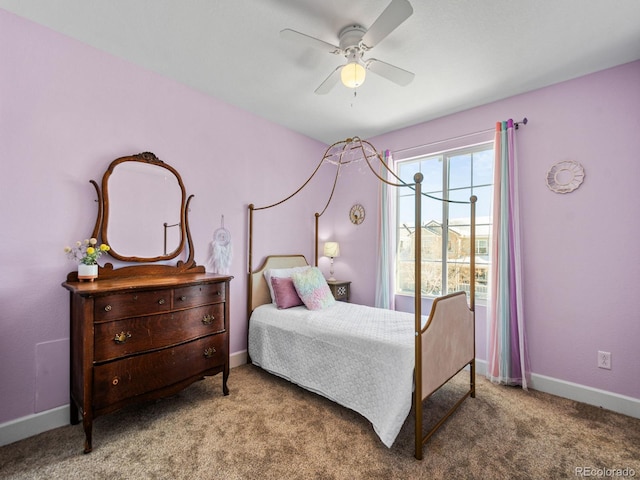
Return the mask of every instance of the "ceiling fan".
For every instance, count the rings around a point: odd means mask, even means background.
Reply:
[[[385,38],[409,17],[413,12],[413,8],[407,0],[393,0],[368,29],[358,25],[350,25],[342,29],[339,34],[339,47],[314,37],[286,28],[279,33],[282,38],[323,50],[336,55],[342,55],[346,57],[347,63],[336,68],[315,90],[315,94],[327,94],[341,80],[344,85],[350,88],[358,88],[364,81],[368,70],[397,84],[403,86],[408,85],[414,78],[414,73],[373,58],[366,60],[362,56]]]

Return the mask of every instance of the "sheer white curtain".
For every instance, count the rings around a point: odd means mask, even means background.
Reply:
[[[395,192],[396,188],[379,181],[379,194],[378,223],[376,285],[375,306],[380,308],[395,309],[395,274],[394,269],[396,248],[395,243]],[[390,153],[387,149],[384,154],[384,159],[389,168],[394,168]],[[386,168],[381,166],[380,176],[388,180],[390,175]]]

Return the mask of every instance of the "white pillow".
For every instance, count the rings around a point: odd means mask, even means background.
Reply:
[[[291,275],[296,272],[304,271],[312,267],[308,266],[295,267],[276,269],[268,269],[264,271],[264,276],[267,283],[272,301],[273,305],[277,305],[276,302],[271,281],[271,277],[284,278],[291,278]]]

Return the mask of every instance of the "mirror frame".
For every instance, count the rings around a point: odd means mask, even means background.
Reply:
[[[169,260],[178,256],[184,250],[186,239],[186,191],[180,175],[175,169],[158,158],[152,152],[145,152],[136,155],[118,158],[111,163],[102,178],[103,206],[102,231],[102,241],[111,247],[109,254],[118,260],[130,262],[152,262]],[[146,257],[134,255],[121,255],[117,250],[109,241],[109,222],[113,220],[109,218],[110,208],[110,204],[109,181],[116,167],[124,163],[133,162],[147,164],[159,167],[167,170],[173,174],[177,181],[181,192],[180,205],[180,241],[178,246],[172,252],[161,255]]]
[[[115,269],[112,263],[106,263],[103,267],[99,267],[99,276],[107,277],[156,274],[169,274],[193,272],[204,272],[204,267],[197,266],[194,259],[193,241],[191,236],[188,219],[189,204],[195,195],[186,196],[186,190],[180,175],[174,168],[161,160],[152,152],[144,152],[137,154],[118,158],[111,162],[102,179],[102,190],[96,181],[90,180],[96,191],[98,207],[98,211],[92,237],[102,239],[102,243],[108,243],[109,205],[108,181],[115,167],[125,162],[140,162],[162,167],[170,171],[177,179],[181,192],[181,238],[179,246],[171,254],[152,257],[124,256],[110,250],[107,254],[116,259],[126,262],[133,262],[134,264]],[[183,253],[185,249],[189,250],[186,260],[178,260],[175,265],[153,263],[173,259]],[[76,272],[70,272],[69,278],[73,277]]]

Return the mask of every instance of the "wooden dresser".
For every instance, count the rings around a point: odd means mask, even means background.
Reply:
[[[172,395],[204,376],[222,373],[222,388],[224,395],[228,394],[227,382],[229,374],[229,285],[232,277],[199,272],[191,273],[105,278],[92,282],[67,281],[61,285],[70,291],[71,308],[71,422],[77,425],[81,413],[85,434],[85,453],[92,451],[92,422],[96,417],[116,410],[132,403],[146,401]]]

